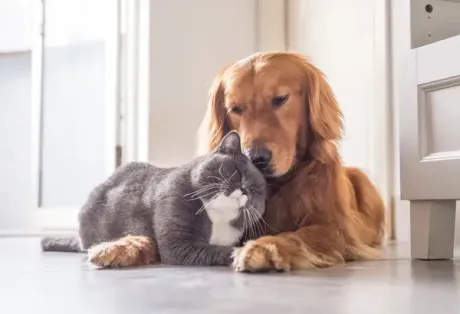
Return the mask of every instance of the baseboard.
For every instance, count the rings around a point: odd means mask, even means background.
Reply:
[[[28,229],[0,229],[0,238],[13,237],[38,237],[58,235],[76,235],[79,231],[76,229],[48,229],[38,230],[32,229],[34,230]]]

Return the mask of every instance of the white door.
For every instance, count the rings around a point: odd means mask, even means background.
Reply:
[[[34,173],[33,184],[33,207],[39,227],[47,229],[76,228],[76,214],[93,187],[104,179],[115,169],[117,161],[117,146],[120,142],[119,104],[120,84],[120,2],[116,0],[43,0],[38,11],[38,30],[33,51],[33,114],[33,159],[32,168]]]
[[[460,200],[460,35],[413,49],[407,57],[402,72],[400,129],[401,143],[401,188],[402,198],[411,201],[411,240],[413,257],[425,259],[450,258],[453,254],[456,200]]]
[[[404,84],[402,92],[401,119],[402,143],[401,147],[402,187],[402,198],[414,200],[435,199],[460,199],[460,35],[445,40],[412,50],[405,63]]]

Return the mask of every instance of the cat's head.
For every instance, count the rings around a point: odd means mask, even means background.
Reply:
[[[236,131],[232,131],[225,136],[215,150],[203,157],[195,168],[192,174],[192,184],[197,196],[201,199],[204,204],[220,196],[228,196],[232,197],[241,194],[246,196],[241,198],[247,201],[240,207],[241,215],[246,211],[251,211],[251,217],[259,217],[263,214],[265,209],[266,187],[266,182],[264,177],[260,171],[254,166],[249,158],[242,153],[240,138]]]

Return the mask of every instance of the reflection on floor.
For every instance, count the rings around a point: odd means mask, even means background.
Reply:
[[[266,314],[315,313],[333,314],[338,313],[369,314],[388,313],[397,314],[418,313],[460,313],[460,260],[427,262],[410,260],[408,246],[390,245],[383,260],[363,263],[353,263],[335,268],[279,274],[262,274],[252,275],[235,273],[225,268],[209,268],[155,267],[119,270],[95,270],[85,264],[83,255],[67,253],[40,253],[38,239],[24,238],[0,238],[0,312],[7,314],[39,313],[92,314],[128,313],[133,314],[156,313],[242,313],[249,314],[258,312]]]

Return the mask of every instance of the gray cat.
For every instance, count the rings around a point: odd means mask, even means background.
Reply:
[[[145,256],[148,247],[144,240],[156,245],[161,261],[166,264],[187,265],[230,265],[232,249],[242,238],[244,232],[254,227],[262,216],[265,208],[266,184],[263,176],[242,152],[239,135],[233,131],[227,135],[213,152],[197,158],[188,164],[177,168],[159,168],[147,163],[134,162],[121,167],[106,181],[94,189],[79,215],[79,238],[62,238],[50,237],[42,239],[42,249],[46,251],[89,252],[91,261],[100,266],[131,266],[152,262],[153,257]],[[133,255],[125,248],[119,249],[124,244],[138,249],[136,261],[125,261],[115,254]],[[126,236],[132,237],[111,247],[110,242]],[[113,253],[113,248],[118,248],[118,252]],[[98,248],[92,252],[92,247]],[[93,256],[99,254],[99,259]]]

